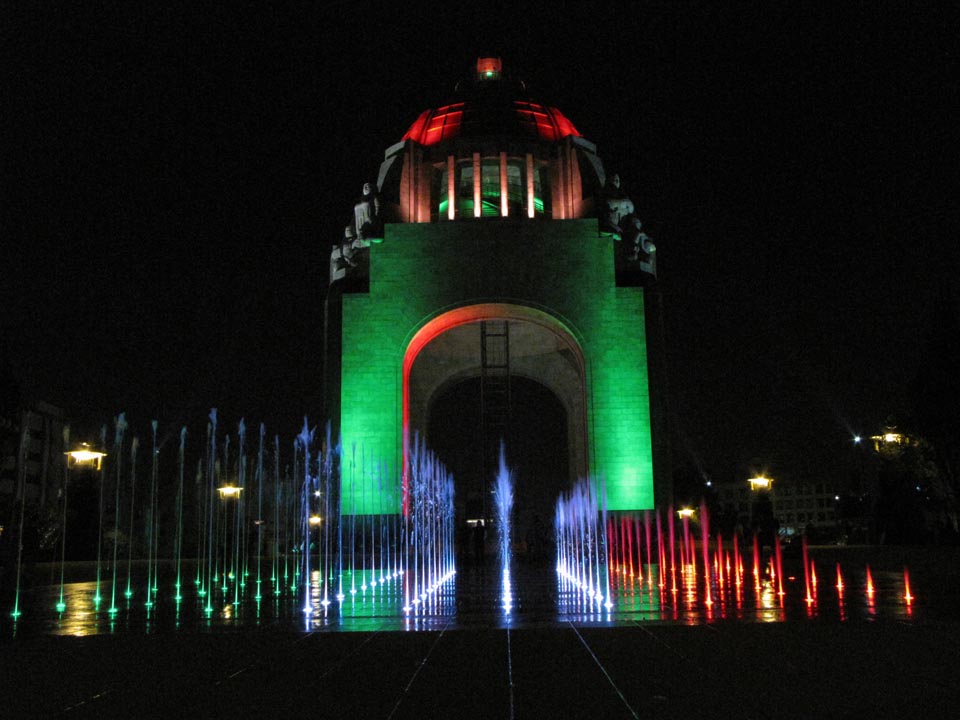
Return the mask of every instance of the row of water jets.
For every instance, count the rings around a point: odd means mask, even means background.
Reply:
[[[390,469],[366,456],[361,448],[332,444],[329,429],[321,439],[305,420],[285,464],[278,436],[269,441],[262,423],[252,445],[242,419],[235,435],[220,432],[216,408],[209,413],[204,442],[190,461],[187,428],[181,428],[175,463],[163,449],[169,441],[158,436],[158,422],[151,422],[149,458],[145,459],[139,436],[130,438],[127,420],[122,413],[113,422],[113,441],[104,465],[96,464],[96,518],[75,517],[69,513],[72,486],[79,481],[77,468],[69,462],[70,430],[64,432],[64,473],[59,498],[59,592],[55,610],[62,616],[68,609],[67,576],[69,538],[85,535],[77,524],[97,522],[92,606],[112,616],[140,601],[150,614],[160,595],[179,604],[191,598],[208,617],[218,610],[235,607],[251,597],[258,605],[264,597],[302,598],[305,615],[324,614],[331,605],[387,588],[402,595],[405,613],[427,612],[441,586],[455,575],[453,479],[422,441],[414,441],[404,479],[392,480]],[[12,615],[15,622],[24,614],[24,527],[27,503],[22,490],[18,494],[17,555]],[[108,448],[106,426],[100,433],[100,448]]]
[[[400,477],[353,445],[347,449],[331,441],[329,429],[320,439],[305,419],[287,464],[282,466],[279,437],[268,442],[263,424],[251,445],[242,419],[235,435],[220,435],[216,410],[211,410],[194,474],[188,472],[188,429],[181,428],[175,463],[166,459],[156,420],[151,423],[149,457],[145,463],[139,437],[129,438],[125,415],[116,417],[109,464],[99,473],[95,587],[92,600],[97,611],[106,600],[111,617],[137,597],[149,611],[161,593],[161,565],[173,577],[170,597],[179,605],[188,590],[208,617],[219,607],[240,605],[250,594],[257,603],[265,596],[302,598],[304,615],[312,617],[369,592],[392,593],[405,614],[429,614],[438,608],[438,597],[456,573],[454,479],[420,439],[412,441],[409,459]],[[558,498],[555,516],[556,569],[561,591],[579,596],[591,609],[610,611],[626,585],[645,582],[652,593],[655,581],[662,598],[695,598],[709,609],[728,587],[739,589],[752,584],[758,599],[764,582],[784,601],[782,553],[778,538],[769,557],[763,554],[756,537],[745,554],[736,536],[726,546],[721,536],[711,537],[707,507],[700,506],[697,539],[686,515],[677,529],[674,511],[608,512],[603,481],[584,479]],[[510,614],[515,605],[512,576],[514,478],[502,447],[493,490],[503,612]],[[65,464],[61,498],[59,614],[66,611],[65,579],[70,468]],[[807,606],[816,602],[817,574],[804,543],[803,564]],[[22,542],[17,565],[13,619],[21,617]],[[146,565],[146,576],[134,572],[134,550],[139,545],[138,566]],[[913,599],[904,570],[904,599],[909,607]],[[837,566],[837,589],[843,593],[843,575]],[[107,429],[102,429],[101,446],[107,447]],[[868,567],[868,596],[874,592]],[[20,502],[21,536],[25,501]]]
[[[646,585],[649,601],[647,608],[672,606],[675,612],[682,603],[689,607],[702,606],[708,619],[714,617],[714,607],[719,604],[721,616],[725,617],[728,603],[738,611],[743,610],[745,590],[752,590],[756,603],[763,609],[785,608],[785,580],[800,580],[785,573],[781,537],[774,535],[771,548],[763,548],[756,533],[744,550],[736,533],[725,542],[721,533],[711,535],[709,511],[703,502],[696,512],[675,513],[671,505],[663,515],[660,510],[612,513],[607,511],[603,482],[582,481],[558,500],[555,518],[557,549],[557,569],[562,591],[576,593],[583,599],[582,608],[612,610],[615,600],[633,596]],[[804,605],[811,616],[816,612],[821,585],[804,535],[801,544]],[[914,602],[909,571],[905,566],[894,599],[910,616]],[[845,620],[848,586],[840,562],[836,562],[834,588],[840,618]],[[869,564],[866,565],[861,588],[869,615],[876,612],[877,590]]]

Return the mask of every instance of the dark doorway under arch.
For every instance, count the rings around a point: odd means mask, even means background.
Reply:
[[[541,384],[526,378],[513,376],[511,380],[510,422],[504,439],[508,465],[514,473],[514,553],[519,558],[541,559],[552,556],[554,510],[557,496],[569,486],[567,422],[566,412],[558,398]],[[497,468],[497,457],[483,458],[480,405],[480,378],[471,378],[454,384],[445,390],[431,403],[427,428],[427,443],[454,476],[458,522],[481,518],[481,489],[484,485],[481,467]],[[492,476],[485,479],[488,492],[493,485]],[[488,501],[488,517],[493,504]]]

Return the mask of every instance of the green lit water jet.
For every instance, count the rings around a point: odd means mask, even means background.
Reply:
[[[217,416],[216,407],[209,413],[208,434],[207,482],[208,488],[205,499],[206,531],[204,543],[204,558],[206,565],[206,577],[201,589],[207,599],[207,604],[205,611],[209,614],[213,613],[212,597],[215,546],[214,525],[215,476],[217,467],[216,432]]]
[[[122,463],[121,459],[124,434],[127,425],[124,413],[120,413],[115,422],[115,439],[114,446],[116,462],[113,544],[112,561],[112,571],[111,604],[108,612],[115,615],[118,611],[116,604],[118,553],[119,543],[120,499],[121,477]]]
[[[127,581],[125,596],[128,599],[132,598],[133,593],[131,585],[133,545],[135,512],[136,480],[137,452],[139,445],[139,439],[134,437],[131,444],[131,471],[130,494],[130,518],[128,538],[128,547]]]
[[[69,482],[69,452],[64,452],[64,477],[62,495],[62,517],[61,524],[60,583],[59,598],[56,607],[57,613],[63,613],[66,609],[66,604],[64,598],[65,563],[66,545],[67,507],[67,497]],[[70,430],[69,426],[64,426],[62,434],[64,448],[70,447]]]
[[[20,505],[19,520],[19,524],[17,536],[17,544],[16,583],[14,607],[11,616],[15,621],[20,618],[22,612],[20,608],[20,599],[22,576],[23,540],[23,533],[25,514],[26,497],[25,496],[25,477],[21,471],[18,484]],[[24,436],[21,440],[21,447],[25,447],[25,437],[28,429],[25,426],[23,430]]]
[[[105,508],[104,497],[104,473],[102,471],[98,476],[98,523],[97,546],[97,564],[95,593],[93,599],[95,609],[98,609],[102,599],[100,593],[101,577],[103,525]],[[107,426],[102,425],[100,435],[100,447],[106,447]]]
[[[183,501],[185,454],[185,441],[187,429],[184,425],[181,429],[178,457],[178,486],[176,498],[176,520],[174,553],[176,565],[175,599],[178,603],[182,599],[181,588],[181,566],[183,550]]]
[[[152,434],[150,497],[146,520],[147,572],[146,595],[145,605],[149,608],[153,606],[153,599],[157,591],[156,568],[159,534],[158,501],[159,451],[157,439],[158,420],[153,420],[151,424]]]
[[[259,439],[257,461],[257,475],[258,501],[256,527],[257,531],[257,553],[256,551],[257,565],[256,588],[255,598],[258,602],[258,614],[259,612],[259,602],[261,599],[261,564],[263,544],[262,545],[263,515],[263,445],[265,433],[265,426],[262,422],[259,427]]]

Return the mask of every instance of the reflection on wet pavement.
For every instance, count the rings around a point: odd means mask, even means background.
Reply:
[[[183,589],[183,599],[176,602],[172,572],[161,569],[152,605],[145,603],[145,582],[131,583],[141,591],[118,601],[115,613],[109,610],[110,589],[101,579],[101,603],[94,602],[98,590],[96,580],[69,582],[63,586],[64,612],[56,612],[61,590],[58,585],[33,586],[25,591],[20,604],[22,615],[15,624],[5,612],[0,627],[3,637],[44,634],[78,636],[120,633],[186,632],[229,632],[265,628],[307,631],[431,630],[446,627],[547,627],[568,622],[601,626],[619,626],[643,622],[689,623],[732,622],[836,621],[879,618],[910,620],[929,609],[912,596],[919,592],[904,572],[873,570],[868,582],[869,568],[840,569],[812,583],[788,563],[782,579],[731,567],[712,575],[709,593],[704,578],[691,571],[661,577],[655,564],[636,569],[610,568],[608,593],[612,607],[597,599],[595,589],[582,587],[545,564],[516,563],[507,575],[493,566],[466,565],[414,610],[405,613],[407,588],[402,575],[371,585],[363,577],[342,579],[344,587],[356,586],[357,593],[344,592],[342,600],[321,598],[319,575],[314,571],[311,577],[308,613],[304,607],[305,591],[292,592],[288,583],[256,600],[252,582],[234,586],[232,579],[215,589],[213,603],[199,596],[193,584]],[[503,602],[508,589],[510,602]]]

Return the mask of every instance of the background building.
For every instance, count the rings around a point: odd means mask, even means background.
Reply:
[[[15,516],[18,511],[21,496],[30,510],[31,528],[40,529],[44,526],[42,516],[57,499],[63,482],[64,454],[63,440],[64,410],[45,402],[37,401],[26,408],[5,408],[0,418],[0,525],[3,529],[0,534],[5,535],[12,531]]]
[[[837,535],[840,527],[839,503],[841,498],[832,484],[826,481],[812,483],[769,480],[769,485],[747,481],[718,484],[716,490],[721,516],[736,518],[736,523],[749,535],[762,519],[757,515],[766,512],[765,503],[769,500],[769,509],[777,523],[780,536],[789,537],[806,533],[833,537]]]

